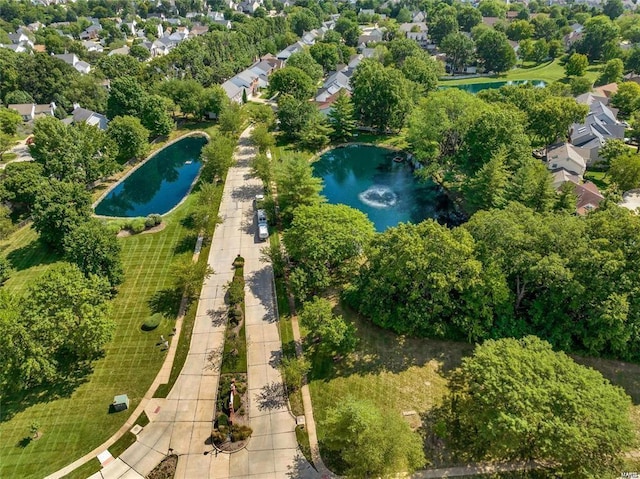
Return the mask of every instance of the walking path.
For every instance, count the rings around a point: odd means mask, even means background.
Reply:
[[[91,479],[143,478],[170,452],[179,456],[175,479],[248,477],[261,479],[287,477],[318,477],[316,472],[299,452],[295,435],[295,422],[288,410],[280,373],[276,367],[281,351],[274,298],[272,265],[260,262],[262,244],[256,239],[252,199],[263,189],[261,183],[251,177],[248,162],[254,151],[248,140],[250,129],[242,134],[236,155],[237,163],[228,173],[220,209],[223,223],[216,228],[208,261],[215,273],[204,282],[199,301],[189,353],[183,369],[176,383],[166,399],[151,399],[144,408],[151,422],[138,434],[138,441]],[[248,356],[248,412],[253,434],[246,447],[235,453],[215,453],[210,438],[224,339],[226,306],[224,302],[225,286],[233,277],[232,262],[238,254],[244,256],[247,352]]]

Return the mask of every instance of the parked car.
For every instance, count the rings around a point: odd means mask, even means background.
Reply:
[[[259,239],[263,241],[267,239],[269,235],[268,228],[268,223],[266,213],[264,209],[258,209],[256,213],[258,226],[258,235]]]

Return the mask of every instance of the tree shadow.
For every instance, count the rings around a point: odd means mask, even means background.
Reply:
[[[177,255],[190,252],[193,253],[197,240],[198,236],[197,232],[193,232],[186,235],[178,242],[174,248],[174,253]]]
[[[194,229],[195,227],[195,222],[193,214],[189,214],[191,215],[184,216],[180,221],[181,226],[188,229]]]
[[[258,404],[258,409],[261,411],[268,411],[276,409],[281,409],[287,407],[287,397],[282,383],[272,382],[263,387],[260,393],[256,394],[256,400]]]
[[[262,320],[272,323],[276,321],[275,302],[275,296],[273,288],[273,274],[271,264],[265,264],[265,266],[253,273],[246,281],[246,285],[248,285],[250,290],[266,310],[266,314]]]
[[[216,310],[212,309],[207,310],[206,314],[210,317],[211,321],[211,325],[215,327],[223,326],[227,321],[228,313],[226,307],[223,307]],[[229,294],[226,292],[225,297]]]
[[[174,319],[177,317],[182,299],[182,291],[176,288],[170,288],[158,291],[148,300],[148,304],[151,310],[152,314],[160,313],[165,317],[169,319]]]
[[[60,375],[51,382],[40,385],[24,390],[3,392],[3,406],[0,410],[0,422],[4,422],[8,421],[16,415],[34,405],[41,403],[47,403],[58,399],[70,397],[77,388],[89,380],[89,375],[94,371],[91,362],[87,361],[76,363],[69,361],[65,363],[60,364]]]
[[[279,368],[280,365],[283,357],[283,351],[279,349],[271,351],[271,353],[270,358],[268,363],[271,367],[275,369]]]
[[[37,265],[43,265],[55,263],[61,259],[61,255],[50,249],[38,239],[34,239],[33,241],[22,247],[10,252],[7,256],[12,268],[17,271],[24,270]]]
[[[232,192],[232,198],[237,201],[249,201],[254,199],[255,195],[264,193],[264,188],[260,185],[254,185],[250,184],[248,185],[244,185],[234,188]]]
[[[289,464],[287,467],[286,476],[292,479],[307,479],[318,478],[319,476],[318,472],[314,468],[307,460],[302,453],[298,451],[295,456],[293,464]]]
[[[29,436],[27,436],[23,438],[16,444],[16,447],[22,448],[26,448],[32,442],[33,438]]]

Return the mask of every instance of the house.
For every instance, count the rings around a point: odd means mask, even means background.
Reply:
[[[193,25],[190,32],[191,37],[194,37],[202,35],[208,32],[209,30],[209,26],[207,25]],[[230,21],[226,21],[225,25],[227,29],[231,29],[231,23]]]
[[[299,41],[291,45],[290,45],[276,55],[277,58],[285,62],[292,54],[304,50],[304,44]]]
[[[102,31],[102,27],[98,19],[93,19],[91,25],[81,32],[79,36],[81,40],[94,40],[100,36],[100,32]]]
[[[33,47],[33,43],[27,35],[21,32],[17,32],[19,33],[9,33],[8,36],[12,44],[16,45],[21,44],[25,44],[31,46],[29,47]]]
[[[74,109],[71,116],[63,121],[67,123],[73,123],[75,124],[83,122],[87,123],[88,125],[95,126],[103,131],[107,129],[108,121],[107,117],[103,115],[81,107],[77,104],[74,104]]]
[[[91,68],[90,64],[86,62],[82,61],[74,54],[70,54],[64,53],[66,54],[55,54],[54,57],[58,58],[68,64],[72,66],[79,72],[83,74],[86,74],[90,72]]]
[[[91,40],[85,40],[81,42],[84,48],[89,52],[94,52],[101,53],[104,51],[104,47],[99,43],[95,42]]]
[[[53,102],[49,104],[9,104],[7,108],[17,111],[21,115],[24,122],[32,121],[41,116],[54,116],[56,106]]]
[[[615,83],[611,83],[597,87],[593,88],[594,93],[599,96],[605,97],[609,100],[618,90],[618,84],[614,82]]]
[[[260,1],[255,0],[244,0],[239,4],[238,9],[245,13],[251,14],[251,15],[255,13],[256,10],[262,6]]]
[[[339,96],[340,92],[344,92],[346,95],[350,96],[350,92],[341,88],[325,98],[324,101],[316,101],[316,105],[320,113],[327,117],[333,109],[333,105]]]
[[[546,159],[547,168],[553,172],[559,169],[565,170],[576,175],[577,175],[581,180],[586,170],[586,162],[579,151],[572,145],[566,142],[561,144],[555,145],[549,148],[547,152],[547,161]]]
[[[24,53],[29,51],[28,45],[24,44],[0,44],[0,47],[3,48],[9,49],[15,52],[16,53]]]
[[[115,49],[109,52],[108,56],[119,55],[128,55],[130,50],[130,48],[126,45],[123,46],[123,47]]]
[[[631,72],[623,76],[624,81],[627,82],[631,81],[640,84],[640,74],[638,74],[634,72]]]
[[[384,31],[377,27],[368,27],[362,29],[362,33],[358,39],[358,45],[363,48],[370,43],[375,43],[382,42],[384,38]]]
[[[565,171],[561,169],[553,173],[553,185],[557,192],[566,182],[572,183],[574,193],[576,197],[576,213],[579,215],[584,215],[593,210],[597,209],[600,203],[604,200],[604,196],[600,192],[595,184],[589,181],[582,183],[577,175]]]
[[[600,101],[594,101],[590,106],[590,111],[587,116],[584,123],[572,125],[570,133],[570,141],[572,145],[581,148],[582,157],[586,159],[587,167],[603,159],[599,155],[600,149],[608,139],[623,139],[625,134],[625,126],[617,120],[615,112]]]
[[[411,23],[404,23],[399,26],[399,31],[404,34],[406,38],[413,40],[423,49],[427,49],[431,42],[429,41],[428,34],[428,28],[425,22],[413,22]]]
[[[610,100],[603,94],[601,95],[594,92],[589,92],[580,95],[575,98],[577,103],[582,104],[589,106],[596,102],[600,102],[608,107]]]
[[[576,43],[582,40],[583,36],[583,27],[580,23],[575,23],[570,26],[571,27],[571,31],[563,37],[563,43],[566,49],[572,46]]]
[[[246,91],[247,99],[257,95],[259,87],[259,75],[249,70],[244,70],[228,80],[232,82],[232,83]]]
[[[493,28],[497,22],[498,23],[501,19],[498,17],[484,17],[483,16],[482,21],[483,24]]]
[[[426,16],[424,12],[415,12],[414,14],[413,12],[412,22],[414,23],[425,22],[426,20]]]
[[[229,80],[226,80],[221,86],[225,92],[230,101],[238,103],[242,103],[242,98],[244,89],[235,84]]]

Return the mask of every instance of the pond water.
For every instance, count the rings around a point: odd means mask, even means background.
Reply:
[[[374,224],[377,231],[381,232],[402,222],[418,223],[427,218],[433,218],[444,224],[460,224],[460,219],[449,199],[441,188],[431,181],[420,181],[414,175],[411,167],[406,161],[400,162],[394,161],[394,157],[399,156],[396,152],[373,146],[352,145],[347,147],[334,149],[322,155],[313,165],[314,175],[323,179],[324,187],[321,193],[332,204],[345,204],[364,212]]]
[[[95,214],[107,216],[133,217],[167,213],[181,201],[188,192],[201,167],[200,154],[203,147],[207,142],[206,138],[201,136],[192,136],[183,139],[161,150],[144,164],[122,181],[102,199],[95,209]]]
[[[457,88],[468,92],[474,94],[487,89],[496,89],[506,85],[517,85],[531,83],[535,87],[543,87],[547,85],[544,81],[534,80],[516,80],[512,81],[500,81],[481,83],[474,83],[451,86],[442,85],[439,89]]]

